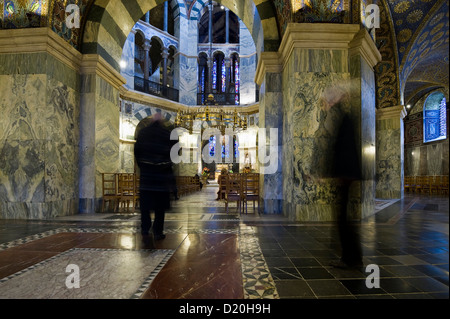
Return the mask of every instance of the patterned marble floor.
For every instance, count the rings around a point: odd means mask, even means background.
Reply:
[[[143,246],[139,233],[139,215],[135,213],[109,213],[61,217],[53,220],[28,221],[18,220],[0,220],[0,298],[95,299],[105,298],[118,299],[270,299],[431,299],[448,299],[448,233],[448,198],[423,196],[418,197],[408,196],[401,200],[389,201],[377,201],[377,214],[361,223],[361,243],[363,248],[365,265],[374,264],[380,268],[380,287],[371,289],[366,286],[367,273],[365,268],[350,270],[341,270],[330,267],[329,262],[339,256],[339,240],[335,225],[326,223],[314,224],[289,222],[283,216],[254,214],[240,215],[233,209],[226,215],[223,202],[215,201],[216,188],[212,186],[174,202],[166,216],[165,231],[168,237],[149,246]],[[66,269],[69,264],[77,266],[80,288],[69,288],[73,274]]]

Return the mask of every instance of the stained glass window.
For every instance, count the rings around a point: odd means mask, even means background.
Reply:
[[[424,140],[424,142],[428,142],[445,139],[446,137],[446,100],[442,92],[437,92],[429,95],[425,103],[423,113]]]
[[[215,136],[211,136],[209,140],[209,153],[212,158],[215,154],[216,140]]]
[[[201,75],[201,93],[204,93],[205,91],[205,69],[203,68]]]
[[[447,99],[443,98],[440,105],[440,136],[446,137],[446,100]]]
[[[236,92],[235,99],[235,105],[238,105],[239,103],[239,89],[240,83],[239,70],[239,63],[237,59],[235,62],[235,71],[234,69],[235,77],[235,94]]]
[[[212,87],[215,91],[216,88],[217,82],[217,62],[215,59],[213,63],[212,78]]]
[[[235,158],[239,158],[238,143],[237,139],[238,138],[234,137],[234,156]]]
[[[226,90],[226,73],[225,60],[222,61],[221,74],[222,92],[225,92]]]

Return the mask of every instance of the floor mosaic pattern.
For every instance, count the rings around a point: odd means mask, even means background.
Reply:
[[[223,203],[215,200],[215,188],[210,186],[200,192],[184,196],[167,212],[165,226],[166,239],[154,242],[148,247],[143,245],[140,235],[140,212],[112,212],[61,217],[50,220],[0,220],[0,298],[61,298],[204,299],[236,298],[244,299],[448,299],[449,275],[448,249],[449,215],[448,197],[439,196],[406,196],[401,200],[376,200],[376,213],[361,222],[360,231],[364,265],[375,264],[380,268],[380,289],[369,289],[365,284],[367,269],[337,269],[330,266],[330,262],[340,257],[339,233],[333,223],[304,223],[292,222],[279,215],[240,214],[233,211],[225,212]],[[64,271],[68,264],[80,265],[80,289],[66,289],[65,280],[69,274]]]

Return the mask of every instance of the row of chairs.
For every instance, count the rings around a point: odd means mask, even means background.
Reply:
[[[404,181],[404,186],[405,192],[409,193],[428,194],[432,195],[433,194],[449,194],[449,175],[441,176],[437,176],[405,176]]]
[[[102,194],[103,198],[102,205],[102,212],[105,211],[106,206],[116,212],[126,208],[126,211],[129,212],[131,207],[135,210],[139,205],[139,175],[134,173],[102,173]],[[193,177],[187,176],[176,176],[177,195],[181,196],[200,190],[200,182]]]
[[[102,213],[107,205],[115,212],[126,206],[127,213],[131,206],[135,209],[139,204],[139,178],[137,174],[131,173],[102,173]]]
[[[193,192],[200,191],[201,187],[200,186],[200,182],[199,178],[188,176],[176,176],[177,195],[181,196],[189,194]]]
[[[219,199],[224,200],[227,214],[228,212],[228,207],[230,202],[236,202],[237,211],[241,214],[241,208],[247,215],[248,211],[247,208],[249,200],[253,202],[253,210],[255,213],[256,207],[255,203],[259,201],[259,173],[234,173],[232,174],[226,174],[220,175],[218,179],[219,187]]]

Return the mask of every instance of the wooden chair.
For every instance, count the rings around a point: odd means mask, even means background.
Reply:
[[[449,176],[447,175],[443,176],[441,176],[440,180],[440,187],[439,187],[441,195],[442,194],[449,194]]]
[[[228,212],[228,206],[230,202],[236,202],[236,207],[238,212],[241,213],[242,191],[242,179],[241,174],[236,173],[234,174],[230,174],[226,175],[226,183],[225,206],[227,214]]]
[[[423,193],[431,194],[431,181],[430,176],[422,176],[421,185],[421,189]]]
[[[415,183],[415,192],[420,193],[422,193],[424,180],[423,181],[423,176],[416,176]]]
[[[254,214],[256,209],[255,202],[259,202],[259,174],[257,173],[246,173],[242,175],[243,195],[243,207],[245,204],[245,212],[247,215],[248,211],[247,208],[248,204],[248,200],[253,202],[253,208]]]
[[[116,212],[119,206],[120,195],[118,192],[117,177],[117,173],[102,173],[102,207],[101,211],[104,212],[107,203],[110,208],[112,203],[113,206],[113,212]]]
[[[118,191],[120,195],[119,203],[125,205],[128,213],[131,204],[135,210],[138,197],[136,190],[136,181],[135,174],[131,173],[118,173]]]
[[[226,198],[227,184],[227,176],[226,174],[224,175],[219,175],[218,180],[219,188],[218,195],[218,199],[221,200],[222,200]]]
[[[414,177],[412,176],[405,176],[404,179],[404,189],[406,193],[410,193],[414,192]]]
[[[441,177],[439,176],[430,176],[430,194],[437,193],[435,194],[439,194],[439,188]]]

